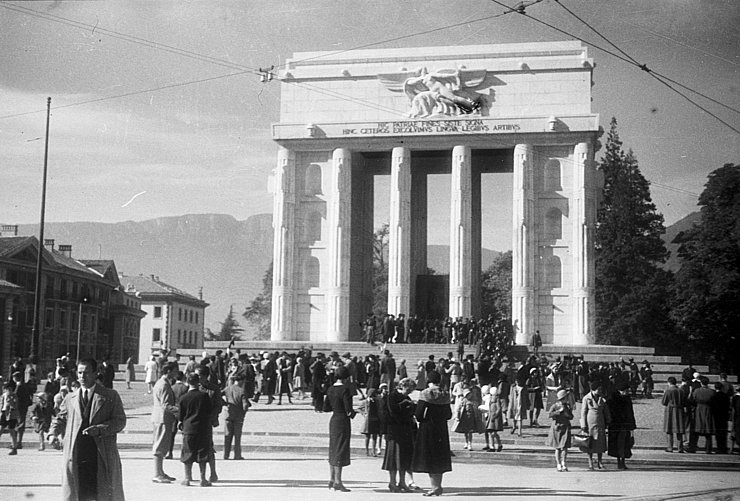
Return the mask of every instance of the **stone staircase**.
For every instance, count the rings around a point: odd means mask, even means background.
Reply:
[[[686,367],[679,356],[655,355],[654,348],[646,347],[599,345],[576,346],[560,345],[543,345],[540,349],[540,353],[552,361],[557,357],[578,356],[589,362],[616,362],[632,358],[641,366],[644,359],[651,363],[654,373],[655,389],[661,392],[666,385],[666,379],[671,375],[680,380],[682,370]],[[335,351],[341,355],[348,352],[354,356],[363,357],[368,354],[377,354],[381,352],[381,346],[358,342],[340,342],[336,343],[303,341],[236,341],[234,349],[250,354],[263,352],[284,351],[294,353],[302,349],[309,348],[314,354],[321,352],[328,354]],[[457,344],[389,344],[385,346],[391,352],[397,361],[405,359],[409,374],[414,376],[418,360],[426,361],[432,353],[436,359],[447,356],[450,352],[457,358]],[[194,355],[197,361],[201,359],[204,350],[212,354],[218,349],[225,350],[229,342],[206,342],[204,349],[186,349],[178,350],[183,367],[190,355]],[[519,361],[525,360],[531,352],[530,347],[516,344],[509,355]],[[705,365],[693,365],[696,370],[706,376],[713,382],[719,380],[719,374],[709,374],[709,367]],[[144,372],[143,365],[136,365],[137,379],[143,378]],[[465,345],[465,354],[475,353],[475,346]],[[727,378],[731,383],[737,383],[737,376],[732,375]],[[125,365],[119,365],[119,371],[125,371]]]

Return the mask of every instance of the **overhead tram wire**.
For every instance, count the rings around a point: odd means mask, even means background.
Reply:
[[[561,0],[553,0],[570,14],[622,54],[626,57],[636,66],[651,74],[656,75],[670,82],[694,93],[714,103],[737,113],[740,113],[740,109],[735,108],[708,96],[678,82],[649,68],[645,65],[640,63],[610,40],[604,35],[564,5]]]
[[[667,81],[658,79],[658,77],[667,78],[649,68],[644,64],[635,63],[631,59],[620,55],[608,49],[599,46],[542,20],[536,18],[527,14],[524,9],[516,11],[534,21],[565,35],[581,41],[599,50],[631,65],[635,66],[649,74],[655,78],[695,106],[738,134],[740,134],[740,130],[727,122],[715,114],[686,96],[668,84]],[[703,97],[711,100],[713,99],[691,88],[677,82],[677,84]],[[501,6],[509,8],[509,7],[497,0],[490,0]],[[730,109],[737,111],[733,108]]]
[[[74,27],[98,31],[109,36],[155,49],[242,71],[181,82],[135,91],[57,106],[51,109],[59,109],[154,92],[248,74],[261,75],[264,70],[249,67],[221,59],[153,41],[50,14],[39,12],[22,6],[0,2],[0,6],[9,10]],[[522,13],[525,8],[543,1],[544,0],[531,0],[513,8],[496,2],[507,10],[501,13],[402,36],[362,45],[347,49],[319,55],[292,62],[297,63],[335,55],[373,46],[431,33],[497,18],[512,13]],[[305,83],[282,80],[288,83],[303,87],[328,96],[370,107],[377,110],[402,114],[395,110],[326,89],[321,88]],[[46,110],[36,110],[27,112],[1,116],[0,119],[12,118],[42,112]],[[517,141],[499,141],[496,146],[513,149]],[[568,163],[574,163],[572,159],[559,159]],[[474,136],[474,133],[464,132],[460,134]],[[666,185],[658,185],[665,188],[672,189]],[[535,151],[535,156],[541,155]],[[677,187],[673,190],[680,191]]]
[[[502,13],[457,23],[422,31],[374,42],[363,44],[346,49],[330,52],[292,61],[291,64],[302,63],[327,57],[332,57],[344,53],[363,49],[375,46],[433,33],[449,29],[490,20],[501,17],[507,14],[517,12],[516,9],[508,8]],[[533,0],[526,3],[526,6],[531,6],[544,0]],[[285,68],[286,64],[276,66],[278,68]]]

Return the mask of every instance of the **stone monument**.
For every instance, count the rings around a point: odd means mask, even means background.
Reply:
[[[296,53],[278,75],[281,85],[280,122],[272,126],[273,138],[280,147],[271,185],[274,193],[274,253],[272,341],[336,342],[361,339],[360,323],[372,308],[372,262],[374,175],[390,175],[390,211],[388,313],[410,315],[420,310],[427,265],[427,175],[443,173],[451,174],[448,296],[445,317],[470,317],[480,313],[481,235],[481,174],[513,171],[513,256],[512,311],[517,344],[526,344],[533,331],[539,330],[544,343],[584,345],[592,341],[594,269],[593,236],[601,180],[593,159],[599,133],[598,115],[591,113],[592,62],[581,42],[559,42]]]

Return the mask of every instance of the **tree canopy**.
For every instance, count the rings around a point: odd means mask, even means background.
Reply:
[[[740,369],[737,357],[740,347],[738,336],[740,332],[740,165],[729,163],[711,173],[699,200],[702,220],[692,228],[678,235],[675,241],[680,244],[678,252],[682,264],[676,275],[672,315],[680,332],[689,340],[688,348],[706,356],[713,356],[727,369]]]
[[[254,327],[257,339],[269,339],[271,332],[272,291],[273,277],[273,263],[271,262],[263,277],[263,287],[260,293],[247,307],[242,315],[249,324]]]
[[[641,173],[635,156],[631,150],[625,153],[618,135],[616,119],[612,119],[606,142],[605,154],[599,166],[604,175],[603,200],[598,212],[595,236],[596,271],[595,278],[596,342],[606,344],[637,345],[659,345],[670,340],[672,330],[668,313],[667,299],[671,282],[671,275],[659,267],[669,256],[661,236],[665,231],[663,215],[658,213],[650,195],[649,183]]]

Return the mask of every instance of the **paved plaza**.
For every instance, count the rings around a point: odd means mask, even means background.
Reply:
[[[504,451],[500,453],[483,453],[483,435],[475,435],[473,452],[464,451],[462,435],[450,433],[454,470],[444,476],[445,495],[461,499],[487,497],[501,499],[708,499],[740,499],[740,455],[670,454],[663,452],[662,407],[657,399],[645,400],[637,399],[635,404],[638,426],[634,457],[628,462],[629,472],[618,471],[612,458],[606,457],[606,471],[587,472],[585,455],[572,448],[569,457],[569,473],[557,473],[551,451],[543,445],[547,427],[524,428],[524,437],[512,436],[507,428],[502,435]],[[384,499],[388,496],[387,473],[381,470],[382,457],[366,457],[361,429],[363,415],[358,415],[353,422],[352,465],[345,469],[345,483],[353,492],[344,494],[326,490],[329,415],[314,412],[308,399],[275,405],[256,404],[248,412],[244,428],[245,461],[218,461],[219,482],[208,488],[152,484],[153,464],[151,453],[151,395],[146,395],[143,383],[137,382],[130,391],[118,380],[114,386],[122,395],[128,419],[126,428],[118,440],[123,462],[124,484],[127,499],[135,501],[160,497],[181,500],[210,500],[251,498],[308,499],[347,497],[358,499]],[[36,451],[35,434],[29,433],[24,441],[26,446],[14,457],[0,456],[0,500],[52,500],[61,498],[62,451]],[[179,479],[183,478],[181,462],[175,460],[165,461],[165,472]],[[222,456],[223,428],[219,428],[214,435],[218,458]],[[428,476],[419,473],[415,480],[423,488],[429,487]],[[6,434],[0,442],[3,448],[9,440]],[[176,457],[180,442],[178,435]]]

